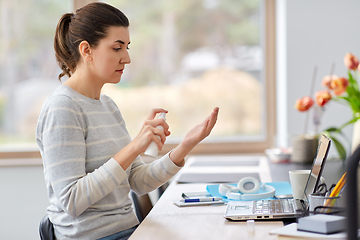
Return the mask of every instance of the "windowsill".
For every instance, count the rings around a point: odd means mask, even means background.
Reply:
[[[0,167],[26,166],[42,166],[42,161],[40,152],[38,146],[35,144],[1,144],[0,147]]]
[[[43,165],[42,160],[41,158],[12,158],[10,159],[0,159],[0,167],[12,167],[29,166],[41,166]]]
[[[0,145],[0,162],[2,158],[3,159],[27,159],[40,158],[41,160],[41,155],[38,146],[35,144],[11,144],[3,145],[4,144]]]
[[[222,142],[214,143],[205,141],[204,143],[201,143],[192,150],[188,155],[208,155],[231,154],[264,154],[264,149],[268,148],[272,144],[268,142],[264,142],[261,144],[254,144],[254,142],[240,142],[236,143],[230,142]],[[40,152],[38,146],[35,144],[24,144],[22,145],[0,145],[0,167],[11,166],[42,166],[42,161]],[[163,155],[170,151],[178,145],[176,144],[165,144],[162,151],[158,155]],[[150,162],[154,160],[153,158],[142,155],[144,162]]]

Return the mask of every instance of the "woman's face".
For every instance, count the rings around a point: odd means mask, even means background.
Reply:
[[[127,27],[119,27],[113,26],[108,29],[108,33],[106,37],[100,40],[98,45],[94,48],[92,48],[92,60],[90,63],[93,73],[96,77],[96,79],[101,79],[103,83],[118,83],[120,80],[126,65],[131,62],[130,57],[128,51],[128,47],[130,43],[129,31]]]

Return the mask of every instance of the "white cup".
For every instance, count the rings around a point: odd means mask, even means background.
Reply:
[[[311,170],[290,170],[289,173],[290,182],[292,189],[294,199],[304,199],[304,192],[308,179]],[[314,174],[312,174],[306,191],[306,196],[307,196],[313,192],[316,181],[316,178]],[[320,183],[324,183],[326,181],[325,180],[322,176],[320,179]]]

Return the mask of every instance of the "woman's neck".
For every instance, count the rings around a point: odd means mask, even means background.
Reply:
[[[87,97],[99,100],[100,98],[101,90],[103,85],[99,85],[96,81],[87,74],[80,71],[75,71],[75,73],[65,82],[63,84],[71,88],[77,92]]]

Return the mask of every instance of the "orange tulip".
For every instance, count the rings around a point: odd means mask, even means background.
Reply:
[[[332,97],[330,93],[328,91],[324,90],[320,91],[319,91],[315,93],[316,101],[319,106],[322,107],[329,101],[330,101]]]
[[[337,79],[339,77],[335,75],[328,75],[324,77],[322,81],[322,84],[321,85],[330,89],[332,89],[331,86],[331,82],[333,79]]]
[[[344,62],[345,66],[349,69],[354,70],[358,67],[359,63],[359,61],[356,56],[352,55],[351,53],[347,53],[344,58]]]
[[[295,108],[299,110],[300,111],[307,111],[314,103],[313,99],[307,96],[306,96],[304,97],[303,97],[297,100],[295,104]]]
[[[349,83],[347,79],[342,77],[343,78],[340,78],[332,79],[331,84],[331,89],[333,89],[335,94],[338,96],[345,92],[347,87]]]

